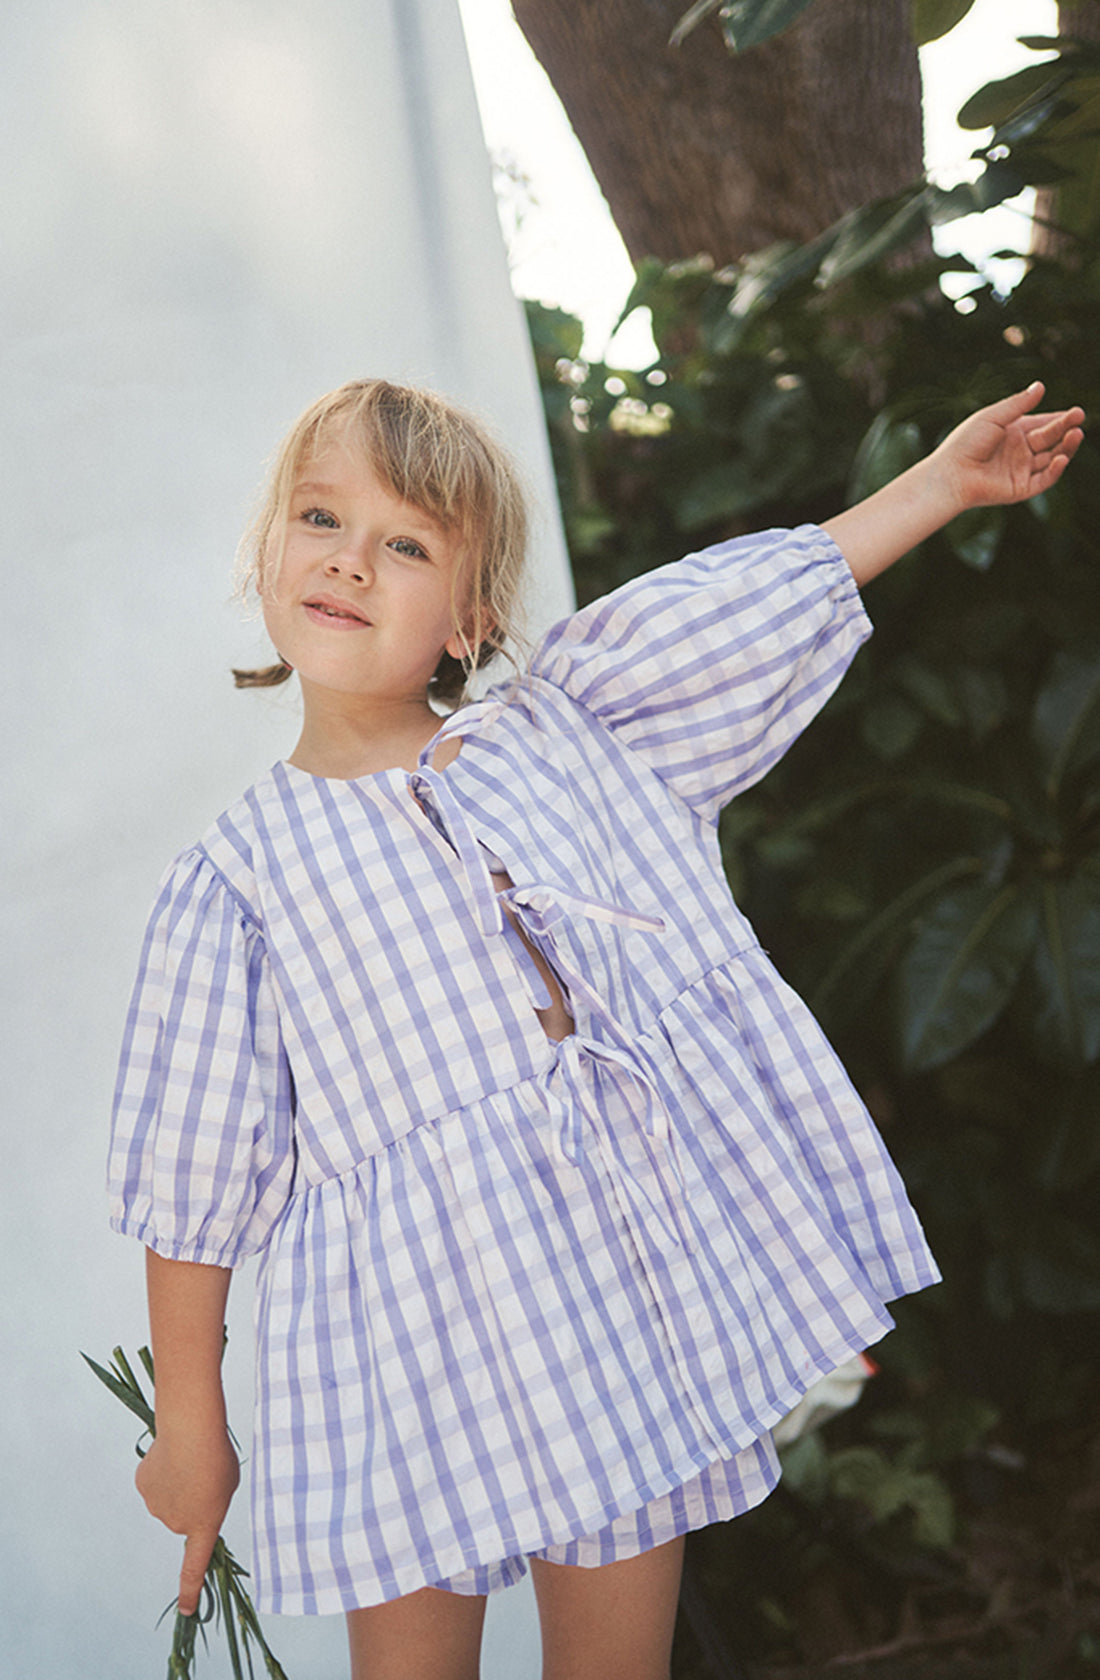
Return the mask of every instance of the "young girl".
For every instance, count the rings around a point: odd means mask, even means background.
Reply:
[[[524,541],[524,507],[510,466],[474,421],[431,395],[373,381],[346,385],[307,410],[282,449],[252,546],[253,577],[280,664],[245,681],[299,675],[304,724],[293,754],[259,779],[169,870],[152,914],[124,1044],[112,1147],[113,1225],[146,1243],[159,1429],[137,1477],[149,1510],[186,1539],[178,1603],[189,1613],[238,1477],[220,1386],[223,1317],[231,1268],[258,1252],[258,1377],[253,1456],[254,1573],[262,1609],[347,1613],[354,1680],[472,1680],[486,1595],[533,1569],[549,1680],[658,1680],[667,1674],[684,1533],[757,1504],[778,1476],[769,1431],[812,1383],[890,1327],[884,1302],[935,1281],[936,1267],[880,1138],[811,1016],[775,974],[725,887],[715,829],[720,808],[777,760],[832,691],[868,629],[856,588],[966,507],[1019,500],[1052,486],[1081,442],[1081,410],[1039,415],[1040,384],[970,417],[924,462],[828,525],[736,539],[642,577],[551,629],[523,674],[462,705],[463,679],[508,637]]]

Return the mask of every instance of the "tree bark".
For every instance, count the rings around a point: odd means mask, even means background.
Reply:
[[[852,208],[899,189],[919,176],[923,163],[919,67],[910,29],[911,0],[818,0],[788,32],[740,56],[729,54],[713,19],[696,29],[678,49],[668,39],[688,0],[512,0],[517,21],[558,92],[633,260],[652,255],[668,261],[708,252],[719,265],[782,239],[807,240]]]
[[[1059,0],[1059,33],[1090,42],[1100,42],[1100,7],[1090,0]]]
[[[1057,186],[1039,188],[1036,197],[1031,249],[1037,255],[1071,260],[1080,249],[1074,236],[1095,230],[1075,225],[1073,196],[1062,193]],[[1100,5],[1080,0],[1060,0],[1058,11],[1059,34],[1094,43],[1100,43]],[[1072,166],[1076,160],[1086,169],[1091,167],[1094,144],[1092,119],[1086,121],[1082,154],[1079,159],[1064,154],[1061,160]],[[1070,224],[1067,232],[1060,231],[1064,223]]]

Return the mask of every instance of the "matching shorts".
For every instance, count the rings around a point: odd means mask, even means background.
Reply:
[[[528,1572],[528,1556],[555,1563],[591,1568],[637,1556],[684,1534],[717,1521],[729,1520],[758,1504],[774,1489],[780,1470],[770,1434],[758,1440],[731,1459],[716,1461],[690,1482],[617,1519],[594,1534],[530,1553],[475,1567],[434,1583],[437,1588],[465,1595],[485,1595],[515,1584]]]

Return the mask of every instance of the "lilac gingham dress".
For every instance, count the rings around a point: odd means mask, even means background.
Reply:
[[[778,977],[727,892],[715,830],[722,804],[763,775],[821,706],[869,629],[850,572],[824,532],[807,527],[732,541],[640,578],[552,629],[524,681],[454,714],[412,775],[399,768],[346,782],[316,778],[283,762],[262,778],[168,872],[151,919],[123,1047],[112,1148],[113,1224],[167,1256],[231,1267],[258,1252],[258,1373],[253,1464],[254,1571],[263,1608],[308,1614],[366,1605],[434,1583],[481,1592],[516,1578],[532,1552],[586,1564],[621,1556],[759,1501],[777,1475],[768,1431],[815,1379],[882,1335],[891,1322],[883,1302],[937,1279],[918,1224],[874,1127],[811,1015]],[[490,880],[502,866],[515,884],[503,895],[566,989],[577,1032],[560,1044],[546,1039],[533,1010],[546,996]],[[435,744],[458,734],[462,751],[443,772],[430,767]]]

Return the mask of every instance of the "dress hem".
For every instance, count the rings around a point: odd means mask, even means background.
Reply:
[[[540,1533],[509,1546],[502,1557],[495,1549],[491,1555],[468,1556],[456,1551],[453,1563],[433,1562],[429,1569],[413,1566],[402,1572],[403,1580],[398,1590],[378,1596],[363,1597],[366,1587],[334,1587],[315,1595],[307,1607],[303,1602],[304,1595],[296,1595],[292,1605],[289,1595],[268,1595],[254,1562],[257,1608],[263,1613],[298,1617],[344,1613],[388,1602],[472,1569],[498,1564],[508,1557],[528,1557],[548,1547],[561,1545],[597,1534],[609,1524],[686,1485],[716,1463],[731,1458],[766,1436],[794,1407],[812,1385],[848,1359],[874,1345],[895,1326],[884,1306],[878,1315],[873,1316],[852,1336],[825,1354],[767,1409],[767,1421],[745,1440],[728,1438],[723,1447],[698,1461],[686,1460],[682,1468],[640,1489],[634,1489],[627,1502],[619,1501],[599,1507],[577,1520],[564,1532]],[[778,1476],[764,1492],[728,1521],[762,1503],[778,1483]]]

